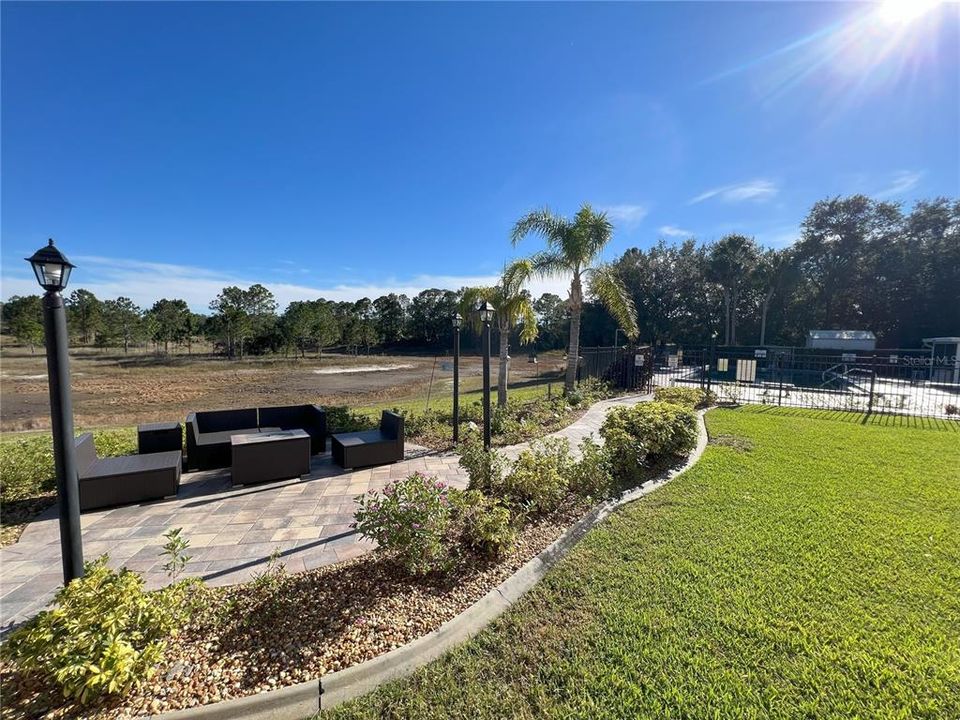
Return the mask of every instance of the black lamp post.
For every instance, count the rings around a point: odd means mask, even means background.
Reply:
[[[483,324],[483,413],[484,435],[484,449],[489,451],[491,444],[491,420],[490,397],[490,367],[491,345],[491,324],[496,310],[489,301],[479,303],[477,310],[480,319]]]
[[[65,585],[83,575],[83,561],[79,505],[78,473],[75,452],[66,319],[64,302],[60,292],[65,288],[74,265],[65,258],[50,239],[47,246],[40,249],[27,259],[31,264],[37,279],[46,292],[43,299],[43,310],[53,443],[58,495],[62,564]]]
[[[460,331],[463,318],[459,313],[455,313],[451,319],[454,337],[453,356],[453,443],[456,444],[459,439],[459,370],[460,348]]]

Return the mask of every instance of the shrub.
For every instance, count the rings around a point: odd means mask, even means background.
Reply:
[[[3,649],[22,669],[36,672],[61,687],[65,696],[87,703],[106,695],[123,694],[150,677],[165,648],[165,640],[186,619],[190,606],[190,591],[199,581],[184,581],[152,593],[145,592],[141,575],[128,570],[113,571],[106,566],[107,556],[85,564],[85,574],[59,591],[55,599],[58,608],[41,613],[11,634]]]
[[[715,400],[715,394],[696,387],[676,387],[659,387],[654,390],[654,399],[659,402],[665,402],[690,408],[700,408],[710,406]]]
[[[556,509],[568,493],[568,480],[573,462],[570,454],[568,441],[563,438],[548,438],[532,444],[530,448],[522,451],[512,468],[499,485],[492,488],[493,494],[503,498],[508,503],[515,506],[524,506],[529,510],[536,513],[545,513]]]
[[[379,419],[375,420],[362,413],[356,412],[345,406],[325,406],[326,418],[328,432],[333,433],[352,432],[371,429],[377,426]]]
[[[580,459],[571,466],[568,476],[570,490],[578,496],[591,499],[599,499],[610,497],[615,489],[615,484],[610,455],[605,447],[596,443],[590,436],[584,439],[579,447],[581,455]]]
[[[363,536],[376,541],[382,550],[393,553],[402,566],[412,575],[421,575],[448,568],[451,560],[448,546],[444,541],[450,522],[450,505],[445,484],[423,474],[415,473],[405,479],[389,483],[382,492],[372,491],[357,497],[358,508],[355,513],[355,526]]]
[[[501,557],[512,548],[516,535],[509,510],[498,501],[488,497],[478,490],[470,490],[464,491],[450,490],[450,499],[458,529],[460,542],[472,550],[490,558]]]
[[[616,408],[607,415],[600,432],[605,441],[614,473],[619,477],[632,482],[640,480],[642,468],[653,464],[662,459],[690,452],[696,444],[697,434],[696,416],[691,409],[668,403],[654,401],[633,406]]]
[[[467,473],[469,477],[469,488],[489,494],[493,488],[500,485],[506,469],[506,459],[497,451],[484,449],[481,433],[477,430],[468,428],[463,434],[458,449],[460,455],[459,464]]]

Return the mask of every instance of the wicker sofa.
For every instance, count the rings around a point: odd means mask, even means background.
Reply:
[[[231,436],[281,430],[301,429],[311,436],[311,454],[323,453],[326,449],[326,414],[322,407],[312,405],[298,405],[261,408],[197,412],[189,414],[186,421],[187,465],[189,470],[200,470],[227,467],[231,466]]]
[[[401,415],[383,410],[379,429],[374,430],[336,434],[331,437],[331,448],[333,460],[342,468],[355,468],[392,463],[404,459],[404,419]]]
[[[104,458],[98,458],[92,434],[86,433],[76,439],[80,509],[85,510],[115,505],[127,504],[160,499],[176,495],[180,484],[182,452],[175,451]]]

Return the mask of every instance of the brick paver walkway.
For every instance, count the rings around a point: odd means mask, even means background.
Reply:
[[[405,460],[392,465],[346,472],[333,464],[329,453],[314,457],[310,474],[299,479],[242,487],[231,487],[229,469],[184,474],[177,499],[84,513],[81,518],[84,556],[89,559],[108,552],[111,566],[124,565],[143,574],[149,587],[160,587],[169,582],[160,553],[166,531],[180,526],[191,545],[184,575],[201,577],[211,585],[242,583],[263,570],[270,556],[278,551],[287,571],[296,572],[352,558],[374,547],[351,530],[355,496],[417,471],[437,476],[454,487],[466,487],[467,479],[454,453],[436,453],[408,444]],[[20,622],[48,605],[62,581],[57,508],[53,507],[27,526],[18,543],[0,549],[0,628]],[[610,407],[637,403],[647,397],[635,395],[595,403],[579,421],[553,434],[568,438],[573,446],[598,429]],[[509,457],[516,457],[527,443],[502,449]]]

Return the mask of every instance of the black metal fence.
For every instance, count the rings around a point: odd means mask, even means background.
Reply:
[[[654,369],[652,348],[648,346],[638,347],[586,347],[580,349],[580,362],[577,375],[579,380],[589,377],[605,381],[620,389],[642,392],[651,392],[653,388],[653,377]]]
[[[885,413],[960,420],[960,358],[952,355],[934,355],[930,349],[898,349],[841,353],[834,351],[786,347],[745,347],[689,348],[669,347],[653,353],[653,386],[692,385],[714,391],[720,401],[871,413]]]

